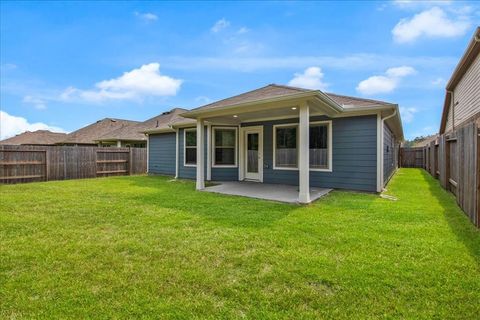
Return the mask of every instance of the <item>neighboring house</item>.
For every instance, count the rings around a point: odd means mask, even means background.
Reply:
[[[438,134],[434,134],[426,137],[421,140],[417,141],[416,141],[409,147],[424,147],[430,144],[431,142],[436,140],[439,136]]]
[[[318,187],[380,192],[397,167],[397,156],[399,144],[403,139],[402,126],[397,105],[380,101],[350,97],[310,90],[272,84],[186,112],[155,129],[148,130],[148,173],[171,175],[180,178],[196,179],[196,189],[204,189],[205,180],[228,181],[256,181],[265,183],[299,185],[299,203],[309,203],[309,187]]]
[[[35,131],[26,131],[13,137],[0,141],[0,144],[5,145],[40,145],[44,146],[49,145],[54,145],[60,141],[66,138],[67,134],[65,133],[52,132],[48,130],[39,130]]]
[[[446,93],[440,128],[440,134],[448,133],[468,123],[475,121],[480,122],[480,29],[478,26],[475,33],[459,63],[455,69],[446,87]]]
[[[130,137],[122,132],[117,134],[111,134],[117,130],[125,130],[129,127],[137,126],[140,122],[127,120],[109,118],[105,118],[94,123],[79,129],[67,135],[66,138],[57,143],[63,145],[103,146],[108,147],[110,146],[123,147],[135,144],[145,144],[145,139],[142,139],[142,135],[138,135],[140,140],[136,140],[124,139]],[[106,140],[101,140],[104,136]]]

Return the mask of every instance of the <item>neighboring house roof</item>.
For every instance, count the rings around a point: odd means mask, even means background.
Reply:
[[[472,64],[480,52],[480,27],[477,27],[475,32],[464,54],[455,69],[446,87],[446,92],[440,127],[440,133],[444,133],[447,121],[448,114],[450,109],[452,96],[451,92],[453,91]]]
[[[62,133],[52,132],[48,130],[39,130],[35,131],[26,131],[13,137],[0,141],[0,144],[7,145],[53,145],[60,141],[64,139],[67,135],[66,133]]]
[[[232,97],[217,101],[191,110],[192,111],[206,110],[251,102],[260,100],[284,97],[301,93],[311,92],[312,93],[316,92],[319,90],[314,90],[275,84],[269,84],[267,86],[240,94]],[[393,104],[382,101],[345,96],[331,93],[325,93],[328,97],[337,103],[338,105],[347,107],[351,106],[360,107],[366,107],[383,105],[384,106]]]
[[[173,125],[179,125],[189,123],[195,123],[195,121],[191,119],[185,118],[180,115],[188,111],[188,110],[181,108],[175,108],[157,116],[147,120],[142,123],[138,126],[141,132],[147,133],[151,133],[165,131],[169,131],[174,130],[170,127]]]
[[[121,119],[105,118],[94,123],[79,129],[67,135],[65,139],[59,142],[61,144],[96,144],[96,141],[99,141],[99,138],[104,136],[118,129],[124,128],[135,125],[139,123],[138,121],[125,120]]]
[[[423,140],[419,141],[418,141],[410,147],[424,147],[428,145],[433,141],[434,141],[438,138],[438,134],[435,134],[424,138]]]

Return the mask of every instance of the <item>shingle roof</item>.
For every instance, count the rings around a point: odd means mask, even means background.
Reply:
[[[393,104],[391,103],[383,101],[368,99],[348,96],[335,94],[333,93],[324,93],[326,94],[338,104],[345,107],[351,106],[360,107],[366,107],[382,105],[388,106]]]
[[[287,96],[307,92],[312,92],[317,91],[302,88],[273,84],[269,84],[269,85],[228,98],[211,103],[192,110],[205,110],[233,105],[261,100]],[[333,100],[340,105],[348,107],[363,107],[383,105],[393,105],[390,103],[376,100],[353,97],[329,93],[325,93]]]
[[[125,120],[121,119],[105,118],[94,123],[79,129],[67,135],[65,139],[59,142],[63,144],[96,144],[99,138],[118,129],[127,127],[135,125],[139,123],[138,121]]]
[[[65,138],[67,135],[66,133],[62,133],[52,132],[48,130],[38,130],[36,131],[26,131],[13,137],[0,141],[0,144],[7,145],[53,145]]]
[[[188,110],[181,108],[176,108],[164,113],[157,116],[147,120],[139,125],[142,132],[154,131],[159,130],[166,129],[170,128],[170,125],[174,124],[178,125],[184,123],[195,123],[195,120],[185,118],[179,115],[188,111]]]
[[[433,134],[435,135],[428,136],[423,139],[424,140],[418,141],[411,146],[412,147],[422,147],[426,146],[431,143],[431,142],[436,140],[438,138],[438,134]]]

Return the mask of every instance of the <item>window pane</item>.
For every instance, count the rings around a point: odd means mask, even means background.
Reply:
[[[185,163],[188,164],[196,164],[196,155],[197,151],[196,148],[186,148],[185,151]]]
[[[186,146],[196,146],[196,131],[185,131],[185,137],[186,141],[185,142]]]
[[[328,125],[318,125],[316,126],[310,126],[310,139],[309,143],[310,149],[309,160],[311,168],[328,168]]]
[[[215,164],[218,165],[234,165],[235,163],[235,149],[233,148],[216,148],[215,151]]]
[[[258,151],[258,141],[259,137],[258,133],[247,134],[247,150],[253,150]]]
[[[277,149],[280,148],[289,148],[291,149],[296,148],[296,144],[297,140],[296,136],[297,128],[295,127],[288,127],[286,128],[276,128],[276,145]]]
[[[215,132],[215,146],[226,147],[235,147],[235,130],[231,129],[216,129]]]
[[[283,127],[281,128],[276,128],[276,139],[275,162],[277,167],[282,167],[297,168],[297,151],[296,147],[297,141],[297,127]]]

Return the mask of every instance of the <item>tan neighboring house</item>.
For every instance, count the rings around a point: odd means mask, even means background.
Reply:
[[[440,134],[448,133],[468,123],[475,121],[480,122],[480,31],[480,27],[477,27],[475,33],[459,63],[455,69],[446,87],[446,93],[440,128]]]
[[[434,134],[424,138],[423,140],[415,142],[411,147],[424,147],[430,144],[431,142],[436,140],[439,136],[438,134]]]
[[[139,122],[135,124],[123,126],[104,135],[98,138],[97,142],[101,145],[116,145],[118,147],[146,147],[147,141],[147,134],[144,132],[154,131],[154,132],[168,127],[169,124],[181,121],[193,122],[192,120],[181,117],[179,115],[186,112],[186,109],[179,108],[175,108],[170,111],[164,112],[143,122]]]
[[[48,130],[38,130],[36,131],[26,131],[13,137],[0,141],[0,145],[39,145],[43,146],[54,145],[66,138],[67,134],[65,133],[52,132]]]
[[[140,123],[136,121],[109,118],[105,118],[94,123],[79,129],[67,135],[65,139],[57,143],[61,145],[80,146],[101,146],[108,147],[112,146],[117,147],[133,146],[135,144],[140,144],[145,143],[146,140],[139,136],[137,141],[136,139],[136,134],[132,140],[129,136],[123,133],[114,134],[113,132],[121,129],[126,130],[126,128],[133,127]]]

